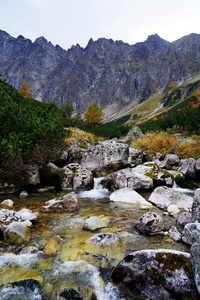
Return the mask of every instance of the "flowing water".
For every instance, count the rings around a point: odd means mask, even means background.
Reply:
[[[100,179],[96,179],[92,190],[79,193],[79,211],[75,213],[41,213],[40,208],[48,200],[61,195],[50,192],[43,194],[33,194],[29,195],[28,199],[23,200],[18,197],[9,197],[15,202],[14,209],[19,210],[24,207],[31,209],[34,212],[39,213],[38,218],[31,229],[31,239],[23,251],[21,246],[10,245],[0,240],[0,300],[11,299],[18,300],[29,299],[27,300],[42,299],[58,300],[65,299],[61,296],[61,291],[71,288],[78,287],[87,287],[86,295],[91,290],[95,291],[98,300],[121,300],[126,298],[118,292],[117,288],[109,281],[109,275],[115,266],[128,254],[134,251],[142,249],[155,249],[164,248],[189,252],[189,248],[185,245],[181,243],[177,243],[167,236],[163,235],[146,236],[139,233],[133,226],[148,209],[142,209],[135,205],[131,204],[114,203],[109,201],[109,192],[100,185]],[[87,240],[95,234],[100,233],[115,233],[119,238],[118,242],[102,247],[98,247],[87,242]],[[90,216],[97,216],[106,222],[107,227],[94,232],[83,230],[83,221]],[[49,254],[43,252],[45,244],[51,239],[58,241],[58,248],[53,253]],[[163,212],[155,207],[151,210],[160,214],[163,218],[167,230],[175,223],[175,219],[169,216],[165,216]],[[1,197],[0,201],[6,199],[6,197]],[[147,194],[142,196],[149,198]]]

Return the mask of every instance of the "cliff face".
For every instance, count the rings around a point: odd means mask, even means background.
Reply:
[[[23,82],[28,83],[35,98],[42,101],[50,100],[59,105],[65,102],[68,98],[72,99],[76,110],[83,111],[91,103],[96,102],[104,107],[111,104],[117,104],[120,108],[130,103],[137,104],[146,100],[158,92],[163,90],[172,82],[178,83],[200,72],[200,35],[196,34],[192,34],[184,37],[172,43],[167,42],[156,35],[149,36],[145,42],[130,45],[119,41],[115,41],[102,38],[96,41],[90,40],[86,48],[81,48],[78,44],[67,51],[58,46],[54,46],[43,37],[38,38],[34,43],[20,35],[17,39],[12,37],[4,31],[0,31],[0,70],[2,77],[7,79],[7,82],[19,89]]]

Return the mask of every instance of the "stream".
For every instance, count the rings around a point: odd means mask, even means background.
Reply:
[[[78,194],[79,200],[79,211],[76,213],[54,213],[40,212],[40,207],[44,205],[45,201],[63,195],[64,193],[47,192],[42,194],[36,193],[30,194],[28,198],[24,200],[16,196],[9,196],[14,202],[14,210],[19,210],[23,208],[27,208],[38,213],[38,218],[34,223],[31,229],[31,239],[23,250],[21,246],[10,245],[0,240],[0,300],[35,300],[46,299],[55,300],[68,299],[65,295],[65,290],[78,287],[89,287],[82,292],[88,295],[93,290],[96,295],[98,300],[124,300],[126,299],[109,280],[109,275],[113,269],[125,256],[134,251],[144,249],[158,249],[163,248],[189,252],[189,247],[181,243],[176,243],[167,235],[157,235],[151,236],[143,235],[136,230],[134,226],[141,216],[149,210],[140,208],[135,205],[110,202],[108,190],[103,188],[100,184],[100,179],[95,179],[94,188],[89,191],[83,191]],[[119,238],[118,242],[102,247],[98,247],[87,242],[88,239],[97,233],[109,233],[115,233]],[[83,221],[90,216],[97,216],[107,223],[107,228],[99,229],[94,232],[88,231],[83,229]],[[155,207],[150,211],[155,211],[163,218],[166,230],[175,225],[180,231],[184,230],[175,223],[175,218],[165,215],[164,212]],[[50,255],[44,254],[43,249],[47,242],[50,238],[59,240],[60,245],[59,250]],[[141,195],[147,199],[149,195],[147,192]],[[6,199],[6,196],[0,196],[0,202]]]

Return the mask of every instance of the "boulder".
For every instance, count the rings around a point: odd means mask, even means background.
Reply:
[[[26,184],[31,185],[35,185],[40,184],[40,178],[39,171],[39,167],[35,165],[36,166],[33,166],[29,165],[29,167],[26,171],[25,178],[26,176]]]
[[[189,254],[179,251],[162,249],[158,250],[141,250],[131,253],[122,260],[115,268],[111,275],[111,278],[114,284],[118,286],[119,290],[129,298],[137,300],[140,299],[150,299],[154,300],[161,299],[165,300],[172,299],[186,299],[187,297],[190,299],[199,299],[198,291],[197,291],[193,277],[191,263]]]
[[[111,191],[114,191],[118,189],[125,188],[130,188],[136,190],[148,190],[152,188],[153,186],[153,180],[149,177],[141,173],[137,172],[134,169],[136,168],[130,169],[132,168],[127,168],[115,172],[103,178],[101,182],[104,187]]]
[[[115,171],[122,168],[123,167],[128,165],[129,152],[129,148],[128,145],[119,142],[115,140],[113,140],[107,141],[109,140],[101,142],[99,144],[95,146],[91,146],[87,151],[83,152],[81,162],[82,167],[93,172],[96,176],[100,177]]]
[[[195,242],[199,240],[200,240],[200,223],[189,223],[187,224],[186,224],[184,228],[183,235],[182,239],[184,243],[191,245]]]
[[[62,241],[60,238],[61,237],[52,237],[54,238],[50,238],[46,243],[44,247],[43,252],[48,255],[56,254],[60,249]]]
[[[72,190],[77,191],[84,190],[88,190],[92,188],[93,186],[93,176],[91,171],[87,170],[78,164],[77,163],[73,163],[66,166],[61,169],[59,174],[60,178],[60,186],[62,190],[68,190],[66,191]]]
[[[41,210],[47,212],[74,212],[78,210],[78,198],[75,192],[70,192],[72,193],[67,194],[61,198],[57,199],[52,199],[46,202],[45,201],[45,206],[42,207]]]
[[[173,154],[167,154],[164,158],[164,166],[167,167],[178,166],[178,165],[180,161],[179,157],[177,155]]]
[[[107,227],[107,224],[102,220],[96,216],[92,216],[90,217],[85,220],[83,225],[83,229],[93,231],[97,229],[103,228]]]
[[[26,191],[22,191],[19,196],[20,196],[21,199],[26,199],[28,197],[28,193]]]
[[[180,211],[177,206],[178,205],[172,204],[167,207],[167,211],[168,211],[170,215],[174,216],[178,214]]]
[[[5,222],[3,223],[9,222],[15,220],[15,213],[17,213],[13,210],[7,209],[0,209],[0,222]]]
[[[119,239],[117,235],[113,233],[99,233],[94,235],[86,241],[87,243],[92,244],[99,247],[103,247],[119,241]]]
[[[196,165],[195,168],[196,166],[196,170],[198,177],[200,174],[200,159],[199,157],[196,161]]]
[[[182,212],[177,216],[176,220],[177,224],[179,224],[185,226],[187,224],[192,222],[192,214],[188,212]]]
[[[135,204],[139,204],[139,205],[151,207],[153,205],[147,201],[139,194],[131,188],[124,188],[117,190],[113,192],[110,196],[110,201],[119,202]]]
[[[193,221],[197,221],[200,222],[200,188],[198,189],[196,189],[194,194],[194,198],[192,206],[192,219]]]
[[[30,232],[29,225],[31,225],[26,222],[28,221],[20,222],[16,222],[14,221],[8,225],[4,233],[4,240],[7,242],[14,244],[23,244],[28,242],[30,238]]]
[[[138,126],[133,126],[129,131],[127,135],[124,139],[123,142],[129,145],[131,145],[133,141],[138,140],[136,139],[144,137],[144,135]]]
[[[185,211],[189,211],[191,209],[193,201],[193,198],[190,196],[171,188],[163,186],[159,186],[161,187],[157,187],[152,193],[148,200],[149,201],[153,204],[160,208],[164,210],[168,210],[167,209],[171,204],[175,204],[179,210]]]
[[[25,209],[22,209],[19,211],[15,213],[15,218],[16,218],[21,221],[25,221],[27,220],[32,221],[37,219],[37,216],[34,214],[33,213],[31,210],[27,209],[23,208]]]
[[[199,256],[200,250],[200,239],[197,240],[197,241],[193,243],[190,250],[191,258],[192,267],[194,275],[194,279],[196,284],[197,289],[200,295],[200,254]]]
[[[162,218],[157,213],[153,212],[149,212],[144,214],[143,215],[140,219],[138,223],[136,223],[135,227],[141,232],[147,234],[158,233],[164,230],[164,224]]]
[[[193,158],[185,158],[187,159],[182,159],[180,163],[180,169],[182,173],[187,177],[185,178],[191,179],[195,179],[196,177],[196,160]]]

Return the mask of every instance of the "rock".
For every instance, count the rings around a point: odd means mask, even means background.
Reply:
[[[60,249],[61,247],[62,239],[61,241],[60,237],[52,237],[54,238],[50,238],[46,243],[44,247],[43,252],[48,255],[56,254]]]
[[[59,185],[59,174],[60,168],[59,168],[54,164],[50,162],[42,168],[40,170],[40,179],[42,184],[45,185],[53,185],[54,187]]]
[[[99,247],[103,247],[119,241],[119,239],[117,235],[113,233],[99,233],[94,235],[86,241],[87,243],[92,244]]]
[[[96,176],[104,176],[107,174],[117,170],[123,167],[128,165],[129,149],[128,145],[121,143],[120,143],[115,140],[111,140],[109,141],[104,141],[95,146],[91,146],[87,151],[83,153],[81,161],[81,165],[88,170],[92,171]]]
[[[118,189],[125,188],[130,188],[136,190],[148,190],[152,188],[153,186],[153,180],[147,176],[140,173],[130,168],[126,168],[115,172],[103,178],[101,182],[104,187],[111,191],[114,191]]]
[[[168,211],[170,215],[174,216],[178,214],[180,211],[177,206],[178,205],[172,204],[167,207],[167,211]]]
[[[129,147],[129,163],[130,163],[134,166],[140,164],[142,164],[143,160],[143,156],[144,156],[142,151],[139,150],[131,147]]]
[[[191,223],[192,221],[192,214],[188,212],[182,212],[177,216],[176,220],[177,224],[183,225],[184,227],[187,223]]]
[[[27,170],[26,171],[26,184],[33,185],[41,184],[40,183],[40,178],[39,171],[39,167],[35,165],[36,166],[33,166],[29,165],[29,169]]]
[[[129,131],[127,135],[124,139],[123,142],[131,146],[132,142],[138,139],[139,138],[145,137],[144,136],[142,132],[138,126],[133,126]]]
[[[149,201],[153,204],[160,208],[164,210],[168,210],[167,209],[171,204],[175,204],[179,210],[182,210],[189,211],[189,209],[191,209],[193,201],[193,198],[188,195],[185,194],[174,189],[163,186],[159,187],[157,187],[152,193],[148,200]]]
[[[169,231],[169,235],[174,241],[179,242],[181,241],[181,234],[180,233],[175,226],[172,226]]]
[[[142,250],[134,252],[125,257],[117,266],[111,274],[111,278],[114,284],[118,286],[119,290],[129,298],[137,300],[138,299],[151,299],[155,300],[160,299],[166,300],[171,299],[183,299],[188,297],[190,299],[198,299],[199,297],[195,285],[192,272],[192,268],[189,254],[179,251],[162,249],[158,250]]]
[[[107,227],[107,224],[102,220],[96,216],[92,216],[88,218],[87,218],[84,223],[83,228],[83,229],[92,231],[98,229]]]
[[[200,159],[199,157],[196,161],[196,166],[195,166],[197,174],[198,175],[200,175]]]
[[[1,203],[1,204],[9,207],[13,207],[14,206],[14,202],[10,199],[7,199],[2,202]]]
[[[194,198],[192,206],[192,219],[193,221],[197,221],[200,222],[200,188],[198,189],[196,189],[194,194]]]
[[[77,196],[75,192],[70,192],[72,193],[67,194],[63,197],[59,199],[53,199],[46,202],[45,201],[45,206],[42,207],[41,210],[47,212],[73,212],[78,210],[78,200]]]
[[[66,166],[61,169],[59,174],[60,178],[60,186],[62,190],[75,190],[73,191],[87,190],[91,189],[93,186],[93,176],[91,171],[85,169],[81,166],[79,164],[73,163]]]
[[[184,243],[191,245],[198,240],[200,240],[200,223],[189,223],[185,225],[182,239]]]
[[[194,279],[196,284],[197,289],[200,295],[200,259],[199,255],[200,251],[200,240],[198,239],[197,241],[193,243],[190,250],[191,258],[192,267],[194,275]]]
[[[9,222],[15,219],[15,212],[14,210],[6,209],[0,209],[0,222]]]
[[[164,159],[164,163],[165,167],[170,166],[168,167],[174,166],[178,166],[179,162],[180,162],[180,160],[178,156],[174,154],[167,154]]]
[[[80,287],[76,288],[65,289],[61,292],[60,296],[64,297],[63,298],[63,299],[80,300],[97,300],[97,298],[93,290],[87,287]]]
[[[20,194],[20,198],[22,199],[26,199],[28,197],[28,193],[26,191],[22,191]]]
[[[196,177],[196,160],[193,158],[189,158],[187,159],[182,159],[180,163],[181,171],[186,177],[186,178],[191,179],[195,179]]]
[[[19,185],[16,185],[12,183],[2,182],[0,179],[0,194],[13,194],[19,191],[20,187]]]
[[[25,221],[26,220],[32,221],[37,219],[37,216],[34,214],[33,213],[31,210],[27,209],[21,209],[21,210],[15,213],[15,217],[19,220]]]
[[[8,225],[4,233],[4,240],[9,243],[16,244],[23,244],[28,242],[30,238],[30,230],[28,226],[27,225],[26,221],[22,222],[13,222]]]
[[[153,205],[147,201],[139,194],[137,192],[130,188],[123,188],[118,190],[117,190],[113,192],[110,196],[110,201],[119,202],[135,204],[143,205],[146,206],[150,207]]]
[[[164,230],[164,224],[162,219],[157,213],[153,212],[149,212],[147,213],[146,213],[141,217],[139,222],[137,223],[136,223],[135,227],[141,232],[147,234],[158,233]]]

